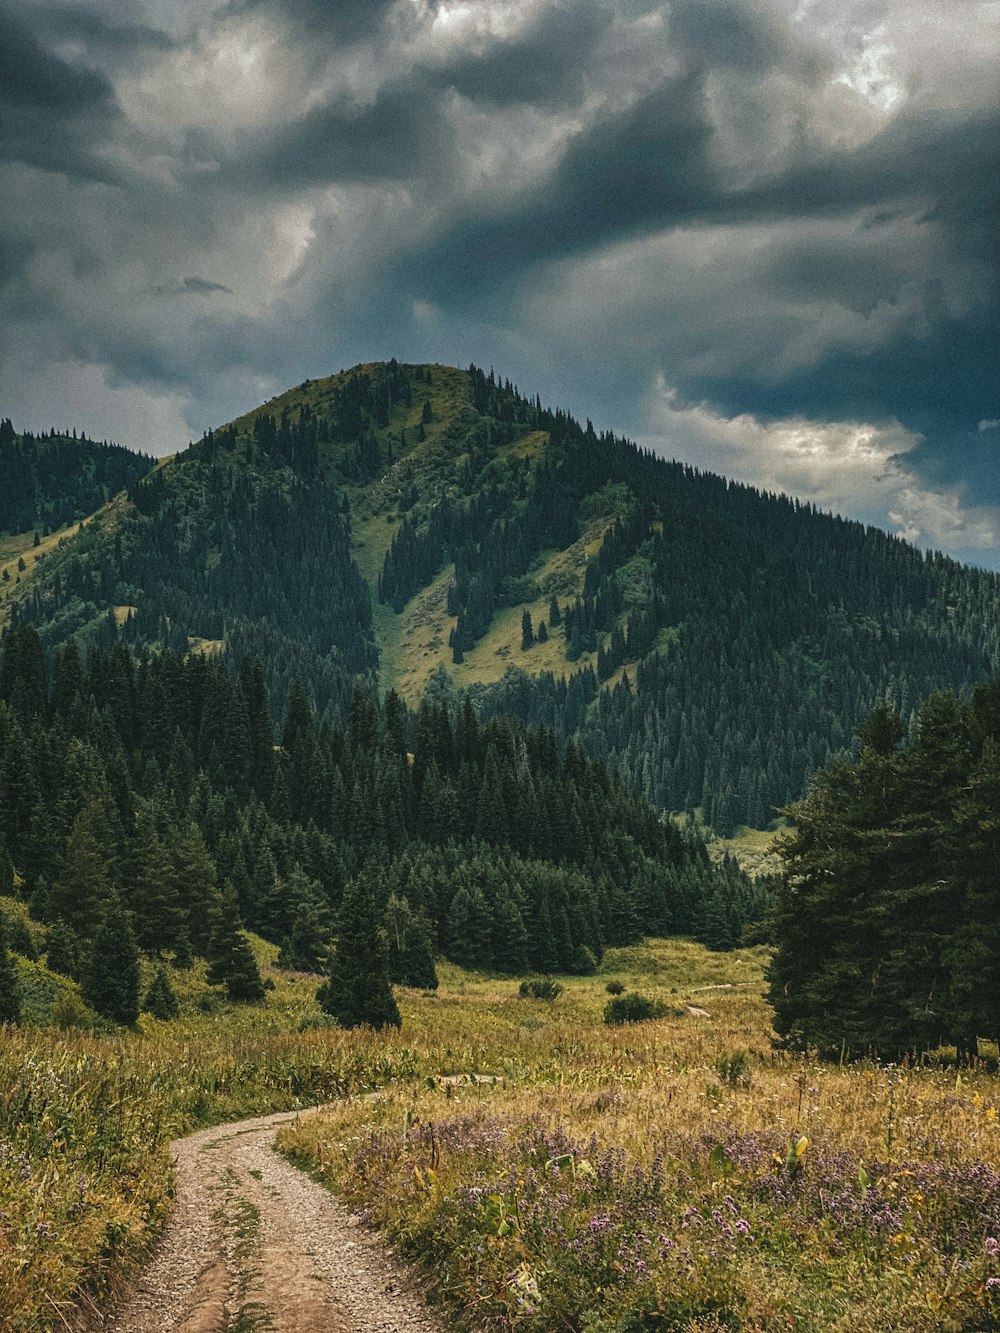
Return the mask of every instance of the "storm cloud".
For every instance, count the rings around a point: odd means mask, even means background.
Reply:
[[[124,18],[114,0],[13,0],[0,21],[0,300],[5,330],[0,409],[25,428],[68,423],[163,453],[300,379],[379,357],[489,364],[530,391],[670,454],[849,513],[986,564],[1000,565],[1000,291],[1000,106],[1000,6],[971,0],[607,0],[140,0]]]

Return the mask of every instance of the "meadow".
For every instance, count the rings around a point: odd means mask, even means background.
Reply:
[[[175,974],[183,1013],[168,1023],[144,1016],[137,1032],[100,1034],[72,1028],[4,1029],[0,1056],[0,1310],[11,1330],[60,1327],[93,1310],[141,1259],[170,1209],[168,1140],[198,1126],[265,1111],[331,1102],[282,1131],[280,1148],[379,1226],[419,1265],[455,1329],[573,1329],[622,1333],[667,1329],[984,1329],[1000,1325],[1000,1088],[988,1066],[958,1070],[945,1060],[918,1068],[825,1065],[773,1051],[763,988],[764,950],[718,954],[676,939],[608,953],[597,977],[565,979],[555,1001],[520,998],[517,980],[476,975],[442,963],[438,992],[399,992],[404,1028],[382,1035],[325,1028],[312,999],[316,979],[277,971],[270,945],[255,946],[274,987],[263,1006],[231,1006],[210,995],[199,974]],[[668,1013],[654,1022],[612,1028],[601,1021],[611,981],[660,1001]]]

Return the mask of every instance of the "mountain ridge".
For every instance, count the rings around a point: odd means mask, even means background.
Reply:
[[[966,689],[1000,669],[997,576],[912,547],[888,534],[654,455],[521,395],[489,372],[388,361],[304,381],[213,432],[133,486],[111,534],[98,522],[20,593],[21,610],[51,647],[73,634],[110,638],[110,613],[132,646],[227,647],[235,657],[261,648],[276,709],[297,674],[334,721],[343,721],[351,674],[361,672],[416,706],[426,690],[458,696],[467,689],[485,715],[502,711],[580,739],[661,809],[697,809],[725,835],[741,824],[766,827],[777,808],[800,795],[808,774],[850,743],[855,722],[886,695],[908,716],[919,699],[939,686]]]

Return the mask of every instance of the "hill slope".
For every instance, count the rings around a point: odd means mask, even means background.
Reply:
[[[575,736],[662,809],[700,808],[722,833],[742,823],[765,827],[778,806],[801,794],[806,775],[849,742],[855,722],[886,694],[907,714],[918,699],[940,686],[962,689],[1000,669],[999,578],[919,551],[887,534],[660,459],[532,401],[480,371],[389,362],[306,382],[212,434],[132,489],[128,506],[52,559],[46,577],[24,595],[21,612],[51,645],[74,633],[186,648],[207,644],[261,657],[273,703],[279,711],[293,677],[301,678],[333,721],[344,722],[351,673],[376,674],[414,706],[429,685],[438,696],[469,687],[483,716],[503,711]],[[136,608],[116,632],[114,608]]]

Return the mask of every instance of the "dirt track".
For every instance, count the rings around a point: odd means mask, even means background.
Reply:
[[[173,1142],[177,1189],[175,1211],[164,1235],[126,1304],[106,1318],[102,1327],[115,1333],[372,1333],[441,1333],[443,1326],[422,1302],[417,1288],[383,1240],[368,1231],[332,1195],[273,1151],[275,1129],[295,1117],[285,1113],[213,1128]]]

